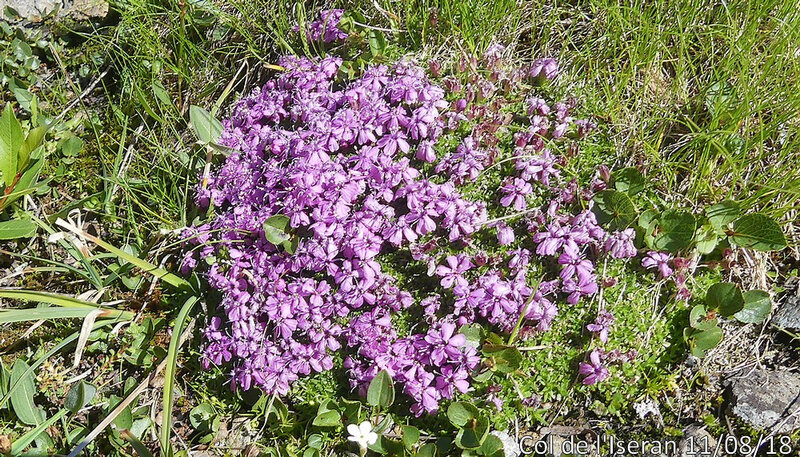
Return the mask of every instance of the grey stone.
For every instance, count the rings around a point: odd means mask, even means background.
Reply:
[[[786,329],[795,330],[800,330],[800,296],[789,296],[778,309],[771,322],[773,326]]]
[[[0,10],[5,10],[6,7],[11,7],[24,19],[31,22],[39,22],[56,10],[55,17],[58,19],[64,19],[68,18],[80,21],[105,18],[108,13],[109,8],[107,0],[0,0]]]
[[[753,427],[759,429],[779,433],[790,433],[800,427],[800,374],[781,371],[753,370],[729,379],[730,409],[732,413]]]
[[[504,455],[507,457],[517,457],[521,454],[521,450],[519,445],[515,439],[506,432],[502,431],[493,431],[490,433],[500,439],[503,444]]]

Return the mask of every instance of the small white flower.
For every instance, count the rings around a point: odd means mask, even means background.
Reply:
[[[347,430],[350,435],[348,440],[358,443],[359,447],[364,450],[370,445],[377,443],[378,435],[372,431],[372,426],[368,421],[364,421],[360,425],[350,424],[347,426]]]

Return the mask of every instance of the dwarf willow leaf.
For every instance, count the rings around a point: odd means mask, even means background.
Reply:
[[[290,236],[288,234],[289,224],[290,218],[282,214],[278,214],[270,217],[264,222],[263,227],[267,241],[268,241],[276,246],[280,246],[290,240]]]
[[[339,425],[341,422],[341,416],[339,412],[335,410],[328,410],[319,413],[313,420],[312,425],[320,427],[333,427]]]
[[[696,227],[696,221],[694,215],[685,211],[671,210],[666,210],[659,219],[658,226],[658,232],[653,242],[653,247],[658,250],[668,251],[674,253],[689,246],[694,238]]]
[[[787,246],[786,238],[777,222],[771,218],[759,213],[753,213],[742,216],[733,222],[733,232],[730,236],[732,242],[739,246],[750,248],[761,251],[770,251],[781,250]]]
[[[742,310],[744,304],[744,300],[740,290],[734,283],[716,283],[708,289],[706,297],[706,302],[711,309],[715,309],[719,311],[722,316],[729,317]]]
[[[629,167],[617,171],[613,173],[614,186],[616,190],[623,192],[631,196],[633,196],[639,193],[645,189],[646,182],[641,172],[637,169],[633,167]]]
[[[740,206],[737,202],[730,200],[725,200],[709,207],[705,211],[706,215],[710,223],[718,232],[723,233],[729,224],[735,220],[740,216],[741,212]]]
[[[470,423],[471,420],[477,418],[479,415],[478,409],[472,404],[464,402],[454,402],[449,405],[447,411],[447,417],[454,426],[459,427],[463,427]]]
[[[604,190],[593,197],[599,211],[598,218],[601,223],[609,226],[611,229],[618,230],[626,228],[634,221],[637,215],[635,207],[629,196],[622,192],[611,190]]]
[[[717,346],[722,340],[724,335],[722,330],[717,326],[715,325],[706,329],[693,330],[690,334],[689,344],[693,355],[700,358],[705,357],[707,351]]]
[[[744,304],[743,309],[736,313],[734,317],[741,322],[746,323],[751,323],[755,324],[763,322],[769,315],[772,310],[772,304],[770,296],[766,291],[760,290],[753,290],[743,293]]]

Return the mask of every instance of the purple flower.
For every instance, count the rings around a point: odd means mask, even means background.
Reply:
[[[500,189],[504,195],[501,199],[500,202],[502,206],[507,207],[512,205],[518,212],[523,210],[528,206],[525,200],[525,196],[531,193],[532,189],[531,185],[521,178],[515,178],[506,182]]]
[[[604,245],[605,251],[610,253],[612,257],[619,259],[635,257],[636,255],[636,249],[633,242],[635,238],[635,232],[633,228],[629,228],[622,231],[616,231],[609,235]]]
[[[613,314],[605,310],[600,310],[594,323],[587,325],[587,330],[597,335],[601,342],[607,343],[610,327],[615,321]]]
[[[581,362],[579,366],[579,373],[584,376],[585,376],[582,382],[585,385],[593,385],[606,379],[609,375],[608,369],[601,364],[601,353],[596,349],[589,354],[589,363]]]
[[[529,73],[530,76],[534,78],[543,78],[548,80],[552,80],[558,75],[559,69],[558,63],[555,59],[549,58],[541,58],[534,61],[531,66]]]
[[[499,223],[497,226],[497,236],[498,242],[501,246],[510,244],[514,242],[515,238],[513,229],[504,223]]]
[[[642,261],[642,266],[648,269],[657,268],[662,278],[666,279],[672,275],[673,271],[668,264],[673,259],[668,253],[653,251],[649,251],[646,257]]]
[[[447,265],[441,265],[436,268],[435,275],[442,277],[440,283],[442,287],[448,288],[452,288],[454,284],[463,287],[467,287],[469,282],[461,275],[473,267],[468,256],[461,254],[455,256],[447,256],[446,261]]]

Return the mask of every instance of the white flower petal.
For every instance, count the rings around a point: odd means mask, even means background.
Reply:
[[[353,436],[349,436],[347,439],[350,441],[357,442],[359,441],[359,437]]]
[[[349,424],[347,427],[347,432],[352,436],[356,436],[360,435],[360,430],[358,425],[354,424]]]
[[[368,434],[372,432],[372,426],[369,421],[364,421],[359,425],[359,429],[362,435],[367,436],[368,436]]]
[[[377,433],[371,432],[370,432],[366,435],[365,440],[368,445],[372,445],[376,443],[378,439],[378,437]]]

